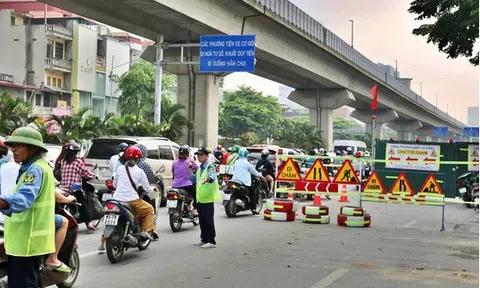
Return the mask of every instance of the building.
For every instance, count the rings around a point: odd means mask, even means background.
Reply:
[[[3,48],[0,57],[0,93],[6,91],[15,97],[24,99],[34,104],[34,113],[41,116],[56,115],[67,115],[85,108],[90,108],[93,115],[102,117],[109,112],[117,113],[117,106],[120,93],[118,89],[118,80],[121,75],[128,71],[133,61],[137,59],[143,50],[142,41],[126,34],[115,37],[106,26],[98,24],[90,20],[63,10],[34,1],[25,0],[21,1],[0,0],[0,36]]]
[[[479,127],[479,106],[472,106],[468,107],[468,126],[473,127]]]

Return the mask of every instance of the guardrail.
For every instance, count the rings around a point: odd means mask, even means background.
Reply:
[[[68,38],[72,38],[73,36],[73,31],[65,27],[51,24],[47,24],[45,27],[45,31],[50,33],[64,35],[62,36],[67,36]]]
[[[72,69],[72,66],[71,61],[63,59],[47,58],[45,58],[45,64],[54,67],[58,67],[66,69]]]
[[[379,82],[382,81],[384,86],[389,86],[401,94],[405,96],[424,108],[434,113],[452,123],[460,127],[466,126],[464,124],[434,106],[395,78],[385,73],[384,69],[370,60],[366,57],[357,51],[339,37],[318,22],[306,13],[300,9],[288,0],[255,0],[266,8],[271,11],[285,21],[295,26],[310,36],[322,43],[335,52],[340,57],[357,66],[377,78]]]
[[[3,81],[13,83],[13,77],[12,75],[0,73],[0,81]]]

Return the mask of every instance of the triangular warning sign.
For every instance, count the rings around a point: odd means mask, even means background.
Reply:
[[[345,160],[343,164],[340,169],[339,169],[332,182],[330,183],[339,184],[351,184],[356,185],[360,184],[360,182],[354,170],[350,161],[351,160]]]
[[[391,155],[396,153],[394,151],[392,147],[389,152],[390,156]]]
[[[415,194],[411,184],[404,172],[400,172],[398,176],[390,189],[390,193],[395,194],[404,194],[412,196]]]
[[[326,169],[323,165],[321,159],[316,159],[312,166],[304,178],[304,181],[311,182],[326,183],[330,183],[330,178]]]
[[[424,183],[421,188],[420,187],[419,193],[432,193],[443,194],[443,192],[433,173],[431,173],[426,179]]]
[[[387,191],[376,171],[373,171],[369,176],[362,188],[362,192],[374,193],[387,194]]]
[[[480,156],[478,154],[478,151],[477,150],[473,150],[473,153],[470,155],[474,157]]]
[[[437,155],[435,151],[436,150],[433,150],[430,155],[430,157],[437,157]]]
[[[294,162],[292,158],[288,158],[285,163],[284,163],[282,168],[277,175],[276,180],[291,181],[299,181],[301,180],[300,171],[299,171],[297,166]]]

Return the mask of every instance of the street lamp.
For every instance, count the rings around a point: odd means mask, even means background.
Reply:
[[[353,20],[349,20],[351,23],[351,45],[352,49],[354,47],[353,43],[354,35],[354,22]]]

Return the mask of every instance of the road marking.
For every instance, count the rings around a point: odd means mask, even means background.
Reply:
[[[94,251],[86,253],[80,255],[80,259],[86,258],[91,256],[99,254],[98,251]]]
[[[344,268],[339,268],[315,284],[316,285],[311,286],[311,288],[323,288],[327,287],[335,281],[344,275],[348,270],[349,269]]]
[[[411,220],[406,223],[405,224],[400,227],[402,228],[409,228],[417,222],[419,220],[414,220],[416,219],[412,220]]]

